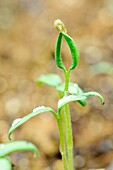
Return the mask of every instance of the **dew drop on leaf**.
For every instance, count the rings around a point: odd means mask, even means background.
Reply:
[[[40,110],[46,108],[43,106],[39,106],[35,108],[34,107],[33,112],[36,112]]]
[[[14,126],[20,122],[22,118],[17,118],[19,119],[15,119],[12,124],[12,126]]]

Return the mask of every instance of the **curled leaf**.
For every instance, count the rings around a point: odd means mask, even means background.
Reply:
[[[41,106],[36,107],[35,109],[33,109],[32,113],[31,113],[26,116],[22,118],[15,119],[12,124],[11,128],[9,130],[8,135],[9,140],[10,138],[10,137],[13,131],[26,122],[33,117],[41,113],[45,112],[49,112],[53,113],[53,114],[56,118],[56,113],[49,107]]]
[[[55,87],[59,85],[60,83],[61,85],[61,79],[59,75],[55,74],[48,74],[46,75],[41,75],[36,82],[37,82],[38,85],[43,84],[47,84],[47,85]]]
[[[38,155],[38,151],[36,146],[30,142],[24,141],[14,141],[16,142],[11,142],[4,144],[0,144],[0,158],[7,156],[12,153],[14,152],[21,151],[27,151],[27,150],[35,152],[34,153],[34,157],[37,157]]]
[[[82,102],[86,102],[86,99],[90,96],[98,96],[100,99],[102,104],[104,104],[104,99],[103,98],[99,93],[95,92],[86,92],[88,93],[84,93],[73,95],[65,96],[58,101],[58,112],[60,112],[61,108],[65,105],[71,102],[75,101]],[[84,105],[83,104],[85,103],[82,103],[83,107]]]
[[[7,158],[0,158],[0,169],[3,170],[12,170],[12,165],[11,161]]]
[[[86,92],[88,93],[83,93],[83,97],[84,96],[88,98],[90,96],[96,96],[100,98],[102,105],[105,103],[104,99],[99,93],[95,92]]]

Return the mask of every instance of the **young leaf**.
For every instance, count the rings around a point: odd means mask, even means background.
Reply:
[[[64,70],[66,70],[66,69],[62,61],[61,54],[61,45],[62,37],[62,33],[60,32],[57,39],[56,43],[55,52],[55,60],[58,67]]]
[[[61,54],[61,48],[62,34],[65,39],[70,49],[72,57],[72,63],[69,69],[69,70],[73,70],[78,64],[79,54],[78,50],[74,41],[67,33],[67,31],[65,27],[65,26],[62,21],[58,20],[55,20],[54,25],[54,26],[59,32],[58,38],[56,42],[55,54],[55,58],[57,66],[62,69],[65,70],[66,70],[66,69],[62,61]]]
[[[90,96],[96,96],[100,98],[102,105],[105,103],[104,100],[104,99],[99,93],[95,92],[86,92],[88,93],[83,93],[83,97],[84,96],[88,98]]]
[[[72,94],[78,94],[79,92],[79,88],[80,88],[77,84],[70,82],[69,83],[69,93]],[[64,91],[65,84],[61,84],[57,86],[56,89],[61,92],[65,92]]]
[[[24,141],[14,141],[16,142],[11,142],[4,144],[0,144],[0,158],[7,156],[12,153],[14,152],[21,151],[27,151],[27,150],[35,152],[34,153],[34,157],[37,157],[38,155],[38,151],[36,146],[30,142]]]
[[[43,83],[48,85],[51,86],[55,87],[59,85],[60,83],[61,85],[61,79],[59,75],[55,74],[49,74],[45,75],[41,75],[36,82],[37,82],[38,85],[43,84]]]
[[[69,84],[69,94],[74,95],[79,95],[83,94],[83,93],[82,89],[78,86],[79,85],[71,82]],[[58,92],[62,92],[62,97],[63,95],[63,93],[65,85],[64,84],[57,86],[56,90],[57,88]],[[82,99],[84,100],[80,100],[76,101],[78,102],[83,106],[85,106],[87,104],[86,99]]]
[[[69,35],[64,32],[62,32],[62,34],[66,41],[70,49],[72,56],[72,63],[69,69],[69,70],[73,70],[78,64],[79,56],[79,52],[74,41]]]
[[[84,93],[82,89],[78,86],[79,85],[71,82],[69,86],[69,93],[73,95],[82,95]],[[82,99],[84,100],[80,100],[76,101],[78,102],[83,106],[85,106],[87,103],[86,99]]]
[[[38,106],[40,107],[36,107],[33,111],[33,112],[22,118],[19,118],[13,121],[11,128],[9,129],[8,136],[9,140],[10,138],[10,136],[13,131],[26,122],[33,117],[41,113],[45,112],[49,112],[53,113],[53,114],[56,118],[56,114],[50,107]]]
[[[58,101],[58,112],[60,112],[61,108],[65,105],[71,102],[75,101],[82,100],[86,99],[86,97],[82,95],[81,96],[79,95],[80,96],[70,95],[69,96],[65,96],[61,99]]]
[[[7,158],[0,158],[0,169],[3,170],[12,170],[12,165],[11,161]]]

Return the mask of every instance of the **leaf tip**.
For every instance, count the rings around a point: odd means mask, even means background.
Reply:
[[[8,139],[11,140],[11,132],[9,130],[8,135]]]
[[[105,103],[104,99],[102,102],[102,105],[106,104]]]
[[[37,158],[38,156],[38,151],[35,151],[34,156],[34,158]]]

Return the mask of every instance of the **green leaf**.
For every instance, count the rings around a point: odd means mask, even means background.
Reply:
[[[84,93],[82,89],[78,86],[79,85],[71,82],[69,85],[69,93],[73,95],[82,95]],[[85,106],[87,103],[86,99],[82,99],[84,100],[80,100],[76,101],[78,102],[83,106]]]
[[[79,56],[79,52],[73,39],[66,33],[62,32],[62,34],[66,41],[70,49],[72,56],[72,63],[69,69],[69,70],[73,70],[78,64]]]
[[[80,87],[76,84],[71,82],[69,82],[69,93],[72,94],[78,94],[80,90],[79,91]],[[65,84],[61,84],[57,86],[56,89],[61,92],[64,92]]]
[[[72,95],[81,96],[85,96],[86,98],[85,99],[79,100],[76,101],[78,102],[83,106],[85,106],[87,104],[86,97],[87,99],[89,96],[96,96],[100,98],[102,104],[104,104],[104,99],[99,93],[95,92],[90,92],[84,93],[82,90],[77,84],[70,82],[69,85],[69,93]],[[65,84],[64,86],[64,84],[57,86],[57,90],[63,93],[64,89]]]
[[[7,156],[12,153],[14,152],[21,151],[27,151],[27,150],[35,152],[34,153],[34,157],[37,157],[38,155],[38,151],[36,146],[30,142],[24,141],[14,141],[16,142],[11,142],[4,144],[0,144],[0,158]]]
[[[78,64],[79,56],[79,52],[74,41],[68,34],[64,32],[60,32],[58,36],[58,38],[56,42],[55,54],[55,58],[57,66],[62,69],[65,70],[66,70],[66,69],[62,61],[61,52],[61,48],[62,34],[65,39],[70,49],[72,57],[72,63],[69,69],[69,70],[73,70]]]
[[[58,101],[58,112],[60,112],[61,108],[65,105],[71,102],[75,101],[82,100],[86,99],[86,97],[81,95],[82,96],[69,95],[70,96],[65,96],[61,99]]]
[[[99,93],[95,92],[86,92],[88,93],[83,93],[83,97],[84,96],[88,98],[90,96],[96,96],[100,98],[102,105],[105,103],[104,99]]]
[[[10,136],[13,131],[26,122],[33,117],[41,113],[45,112],[49,112],[53,113],[53,114],[56,118],[56,114],[50,107],[40,106],[38,108],[37,106],[34,110],[33,108],[33,112],[22,118],[15,119],[12,124],[11,128],[9,129],[8,136],[9,140],[10,138]]]
[[[11,161],[7,158],[0,158],[0,169],[3,170],[12,170],[12,165]]]
[[[103,98],[99,93],[95,92],[88,92],[86,93],[85,93],[74,95],[65,96],[58,101],[58,112],[60,112],[61,108],[65,105],[71,102],[76,101],[80,101],[78,102],[85,101],[86,103],[86,99],[90,96],[96,96],[100,98],[102,104],[104,104],[104,99]]]
[[[61,45],[62,37],[62,33],[60,32],[57,39],[56,43],[55,52],[55,57],[56,65],[60,68],[64,70],[66,70],[66,69],[62,61],[61,54]]]
[[[109,62],[102,61],[100,62],[99,62],[90,66],[90,69],[93,74],[109,74],[113,75],[113,63]]]
[[[79,95],[83,94],[83,93],[82,89],[78,86],[79,85],[71,82],[69,84],[69,93],[72,95]],[[62,92],[62,97],[63,95],[65,84],[64,84],[57,86],[57,88],[56,89],[60,92]],[[76,101],[78,102],[83,106],[85,106],[87,104],[86,99],[82,99],[84,100],[80,100]]]
[[[38,85],[43,84],[43,83],[48,85],[51,86],[55,87],[59,85],[60,83],[61,85],[61,79],[59,75],[55,74],[49,74],[45,75],[41,75],[36,82],[37,82]]]

